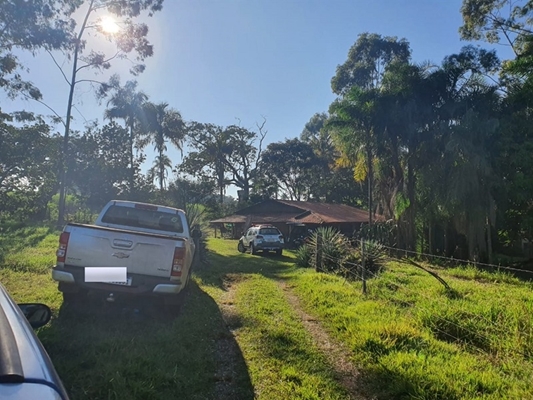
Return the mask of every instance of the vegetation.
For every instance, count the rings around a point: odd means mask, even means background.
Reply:
[[[380,399],[413,397],[462,399],[489,398],[528,398],[531,394],[529,383],[533,377],[533,327],[530,316],[533,309],[532,286],[506,274],[482,272],[474,268],[435,269],[454,289],[453,295],[424,272],[406,264],[388,263],[380,275],[369,274],[367,295],[362,294],[360,282],[350,282],[340,276],[318,273],[308,268],[294,268],[294,256],[263,257],[237,253],[235,240],[210,239],[210,267],[196,271],[190,295],[179,317],[171,321],[148,302],[126,302],[100,307],[98,298],[91,298],[92,305],[71,310],[62,305],[60,294],[49,275],[59,232],[43,227],[11,229],[1,235],[3,253],[0,265],[0,281],[18,301],[39,301],[49,304],[54,312],[53,321],[38,332],[72,397],[83,399],[112,396],[116,398],[166,398],[178,395],[187,398],[208,398],[217,395],[218,382],[230,380],[237,398],[281,399],[288,398],[347,398],[345,390],[336,379],[335,371],[318,349],[282,290],[282,284],[297,294],[306,311],[321,322],[332,337],[344,344],[361,375],[360,384],[368,396]],[[233,376],[220,375],[220,340],[238,345],[239,352],[232,358]]]
[[[106,70],[127,54],[134,54],[133,76],[144,71],[143,61],[153,53],[146,24],[136,22],[139,16],[161,11],[163,0],[85,1],[36,0],[27,2],[5,0],[0,15],[0,88],[12,97],[20,96],[43,103],[39,89],[18,73],[26,67],[16,52],[30,52],[34,57],[66,55],[68,74],[61,70],[69,88],[65,118],[40,116],[28,111],[0,112],[0,281],[18,301],[40,301],[50,305],[55,315],[51,323],[38,332],[73,398],[215,398],[226,381],[234,382],[234,398],[345,398],[347,394],[333,368],[305,328],[283,290],[295,291],[304,307],[337,340],[344,344],[361,373],[363,389],[376,398],[471,399],[530,398],[533,373],[532,286],[510,275],[471,268],[423,266],[440,275],[452,288],[448,291],[421,269],[384,260],[385,245],[416,253],[487,262],[520,260],[522,239],[533,243],[533,127],[530,110],[533,104],[533,38],[531,1],[463,0],[461,38],[510,45],[516,57],[501,61],[495,52],[468,45],[435,64],[413,61],[408,40],[362,32],[332,75],[331,88],[337,97],[327,111],[314,114],[299,135],[266,145],[266,119],[252,128],[189,120],[169,104],[149,97],[136,82],[114,74],[107,82],[97,82],[91,72]],[[177,320],[169,320],[147,303],[126,303],[103,307],[65,308],[50,273],[58,236],[54,221],[90,222],[105,203],[114,198],[158,203],[186,209],[191,226],[204,231],[189,300]],[[235,242],[205,238],[208,219],[231,213],[236,207],[270,197],[349,204],[367,209],[369,222],[351,240],[365,240],[365,251],[332,228],[317,230],[306,245],[280,259],[237,254]],[[88,124],[80,133],[71,129],[73,97],[80,84],[95,84],[97,97],[106,104],[103,123]],[[219,371],[220,341],[236,346],[230,378]],[[102,25],[101,10],[123,19],[120,33]],[[117,50],[115,57],[90,48],[100,37],[113,42]],[[140,169],[150,145],[158,152],[148,172]],[[181,163],[168,157],[169,144],[183,152]],[[225,196],[229,184],[239,188],[239,201]],[[366,264],[366,295],[361,292],[362,261]],[[86,41],[90,29],[94,42]],[[55,134],[60,124],[64,134]]]
[[[529,108],[532,100],[531,11],[527,2],[464,0],[461,10],[464,22],[460,32],[463,39],[509,44],[517,57],[501,61],[495,52],[468,45],[436,64],[418,64],[412,59],[409,40],[369,33],[360,34],[331,79],[331,88],[337,97],[326,112],[314,114],[298,136],[263,146],[267,133],[265,119],[253,129],[234,125],[223,127],[207,122],[189,121],[166,102],[152,102],[133,79],[123,84],[117,74],[105,83],[93,80],[89,71],[109,69],[114,61],[128,53],[137,55],[132,74],[144,71],[143,61],[154,52],[147,38],[148,26],[134,21],[143,12],[149,15],[161,10],[163,0],[110,2],[102,0],[70,2],[43,0],[24,4],[24,13],[17,13],[15,3],[8,1],[0,21],[3,46],[0,50],[0,86],[11,96],[21,95],[42,102],[39,90],[30,82],[22,81],[16,71],[24,67],[12,49],[32,51],[36,57],[40,48],[53,58],[58,51],[69,55],[71,74],[64,73],[70,89],[66,120],[48,118],[24,111],[0,114],[0,219],[48,219],[47,204],[59,193],[57,219],[64,220],[66,197],[75,196],[80,208],[95,212],[112,198],[158,202],[183,208],[189,203],[203,203],[210,218],[231,211],[226,205],[226,189],[230,184],[239,188],[239,206],[275,196],[295,200],[327,201],[354,205],[367,209],[371,225],[362,236],[407,250],[493,263],[495,253],[518,255],[523,238],[533,242],[533,215],[531,211],[533,163],[530,156],[533,146]],[[70,132],[72,97],[76,86],[90,82],[97,85],[97,96],[108,104],[104,116],[108,123],[88,125],[83,132]],[[87,29],[117,44],[115,57],[88,48]],[[150,170],[139,170],[146,157],[143,150],[152,143],[157,153]],[[101,17],[103,9],[124,20],[119,33]],[[184,152],[181,164],[166,155],[169,143]],[[53,134],[55,123],[64,124],[65,132],[61,137]]]

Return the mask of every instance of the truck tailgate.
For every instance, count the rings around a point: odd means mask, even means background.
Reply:
[[[128,273],[132,273],[163,277],[170,277],[173,258],[175,247],[184,246],[183,239],[150,235],[139,234],[129,231],[101,228],[93,228],[85,226],[71,226],[65,265],[85,267],[126,267]]]

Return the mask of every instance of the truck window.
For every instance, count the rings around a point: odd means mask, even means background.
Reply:
[[[157,211],[112,205],[106,212],[102,218],[102,223],[157,230],[178,233],[183,233],[183,227],[181,219],[179,215],[173,214],[167,212]]]

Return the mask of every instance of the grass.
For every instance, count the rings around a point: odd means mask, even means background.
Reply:
[[[434,269],[454,290],[449,293],[430,275],[411,266],[391,262],[379,277],[368,279],[368,295],[362,295],[360,283],[294,266],[294,256],[288,252],[284,257],[254,256],[236,253],[236,240],[209,239],[211,265],[196,272],[189,299],[176,319],[163,318],[145,302],[99,306],[98,302],[82,309],[70,309],[64,306],[56,286],[49,276],[59,233],[43,228],[25,229],[1,234],[0,280],[18,302],[42,301],[50,305],[54,312],[54,319],[38,333],[73,399],[118,399],[169,398],[202,399],[217,398],[218,372],[217,343],[222,337],[238,344],[239,354],[234,362],[236,398],[249,399],[339,399],[348,397],[335,378],[333,369],[319,351],[285,298],[276,280],[284,280],[299,297],[306,311],[318,319],[330,334],[351,350],[349,356],[361,372],[363,385],[378,399],[533,399],[533,362],[533,286],[506,274],[483,272],[472,268]],[[223,320],[221,308],[230,307],[234,315]],[[140,314],[132,313],[133,308],[141,309]]]
[[[235,307],[238,321],[235,334],[246,362],[257,399],[346,399],[347,395],[343,388],[335,380],[333,371],[312,340],[287,301],[281,288],[272,278],[286,271],[293,270],[293,258],[266,256],[265,257],[236,254],[237,241],[210,240],[210,248],[216,253],[210,257],[216,267],[198,273],[199,284],[219,303],[224,302],[228,291],[234,290],[231,300]],[[229,290],[227,285],[235,287]]]
[[[38,335],[46,348],[72,399],[166,399],[170,398],[197,399],[211,398],[215,384],[216,363],[213,356],[216,338],[229,334],[218,307],[214,300],[193,282],[188,300],[179,316],[174,319],[163,316],[146,301],[126,302],[108,305],[99,303],[96,299],[86,307],[70,309],[64,306],[56,284],[50,277],[59,233],[49,231],[45,228],[26,229],[5,233],[0,238],[4,251],[4,257],[0,263],[0,280],[17,302],[43,302],[51,307],[54,313],[51,323],[39,330]],[[244,366],[239,383],[243,391],[254,393]],[[139,314],[133,312],[134,308],[140,309]],[[237,361],[244,365],[242,357]]]
[[[359,366],[364,376],[364,381],[371,387],[378,398],[459,399],[518,399],[533,398],[533,390],[530,385],[533,377],[533,326],[531,318],[533,307],[533,297],[531,284],[520,282],[511,277],[458,269],[437,271],[455,290],[451,297],[438,282],[424,272],[405,265],[391,263],[384,274],[368,281],[369,295],[363,296],[360,283],[347,283],[339,277],[302,270],[291,274],[291,281],[309,311],[316,314],[333,335],[352,349],[352,358]]]

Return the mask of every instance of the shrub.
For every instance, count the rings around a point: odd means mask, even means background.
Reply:
[[[307,267],[311,267],[312,260],[313,256],[313,250],[309,245],[305,244],[301,246],[296,250],[296,266],[305,268]]]
[[[387,256],[385,249],[382,244],[376,241],[369,240],[364,242],[364,252],[365,268],[372,273],[376,274],[380,271],[386,262]]]
[[[312,249],[312,266],[316,268],[317,270],[327,272],[339,272],[342,268],[342,261],[348,253],[350,245],[348,239],[337,230],[331,227],[320,227],[312,234],[309,240],[309,245]],[[315,264],[316,256],[316,250],[319,244],[320,240],[321,254],[320,264],[318,268]]]
[[[205,216],[205,207],[199,204],[187,204],[185,208],[186,218],[191,232],[195,229],[199,230],[202,235],[199,239],[195,240],[195,244],[197,245],[195,261],[194,262],[194,267],[199,267],[203,264],[207,264],[208,262],[207,236],[208,226]]]

